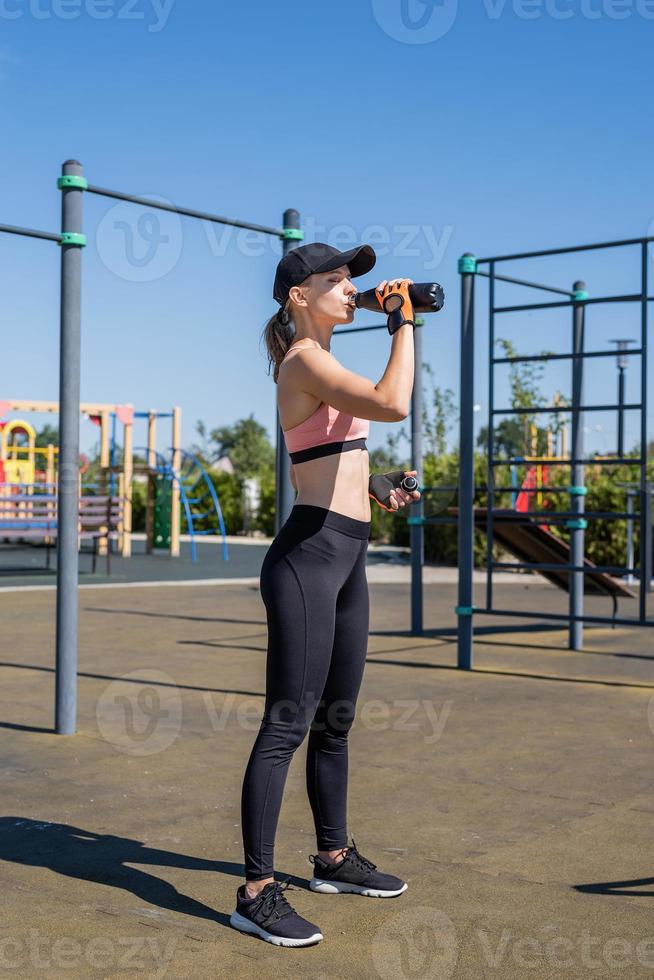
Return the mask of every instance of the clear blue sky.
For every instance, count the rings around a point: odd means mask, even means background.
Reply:
[[[346,247],[357,240],[386,241],[374,272],[360,282],[367,288],[390,276],[440,280],[448,305],[425,328],[424,352],[440,385],[458,388],[458,255],[467,250],[483,255],[650,234],[653,218],[651,105],[654,4],[645,0],[546,0],[424,3],[420,0],[380,0],[227,4],[198,0],[0,0],[0,83],[3,143],[1,222],[58,231],[60,202],[55,183],[62,160],[75,156],[95,184],[277,226],[286,207],[298,208],[311,238]],[[85,200],[82,399],[133,403],[137,409],[183,407],[186,443],[198,417],[214,428],[253,413],[274,438],[275,385],[267,374],[260,329],[275,308],[270,291],[280,244],[161,215],[157,228],[137,209],[88,195]],[[55,245],[0,235],[2,274],[0,398],[57,398],[59,253]],[[505,270],[566,286],[583,277],[594,295],[637,287],[638,257],[605,253],[512,265]],[[497,329],[525,351],[565,348],[569,333],[568,313],[507,318]],[[376,381],[384,371],[391,338],[383,332],[335,340],[333,350],[343,363]],[[637,311],[617,306],[589,312],[589,347],[616,336],[637,337]],[[612,399],[616,383],[613,360],[588,368],[587,402]],[[484,303],[480,297],[476,396],[484,422],[487,378]],[[614,417],[589,418],[589,449],[610,450],[616,437]],[[566,372],[551,366],[542,389],[570,391]],[[393,428],[373,423],[369,445],[375,448]],[[630,367],[629,396],[639,396],[635,359]],[[98,432],[83,424],[82,445],[89,447]],[[525,293],[515,290],[499,298],[524,302]],[[359,313],[355,324],[375,322],[371,314]],[[629,442],[636,438],[635,418],[629,422]],[[507,391],[500,371],[498,393]]]

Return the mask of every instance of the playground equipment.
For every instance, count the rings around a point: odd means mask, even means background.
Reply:
[[[147,481],[146,512],[147,551],[166,547],[173,558],[180,555],[180,518],[183,511],[190,539],[192,560],[197,561],[196,537],[214,532],[205,526],[207,520],[217,517],[223,539],[223,558],[228,561],[226,533],[222,512],[214,486],[199,459],[181,450],[181,409],[177,406],[170,412],[135,412],[132,406],[82,402],[79,412],[100,428],[100,473],[98,482],[84,483],[83,476],[89,464],[85,457],[79,470],[78,495],[78,542],[89,536],[99,543],[99,554],[105,554],[116,538],[121,556],[128,557],[132,554],[132,497],[135,474],[144,469]],[[58,535],[57,507],[58,469],[56,465],[59,450],[54,446],[36,447],[36,432],[30,423],[18,419],[0,424],[0,537],[33,539],[41,536],[48,546]],[[58,414],[59,403],[36,400],[5,400],[0,403],[0,416],[10,411]],[[147,444],[144,448],[145,465],[139,465],[134,456],[133,427],[136,419],[147,420]],[[166,455],[157,450],[157,420],[171,419],[171,448]],[[122,462],[118,462],[117,425],[123,425]],[[45,456],[45,469],[37,470],[37,458]]]
[[[650,584],[652,538],[651,507],[646,478],[647,414],[647,345],[648,305],[654,298],[648,295],[648,245],[652,238],[639,238],[477,259],[467,252],[459,261],[461,280],[461,380],[459,518],[458,666],[470,670],[473,656],[473,617],[480,615],[514,616],[561,621],[568,624],[570,649],[582,649],[584,622],[645,626],[654,626],[647,618],[646,597]],[[571,468],[570,486],[549,489],[570,497],[569,510],[546,512],[547,522],[561,524],[570,531],[570,563],[559,567],[568,573],[570,598],[567,614],[499,609],[493,606],[493,571],[498,565],[492,554],[497,497],[509,491],[496,486],[495,475],[499,467],[513,465],[514,459],[495,457],[494,421],[498,415],[570,412],[571,422],[570,458],[555,463]],[[638,457],[618,455],[601,459],[601,465],[627,464],[639,472],[639,512],[605,513],[585,511],[584,465],[598,463],[598,459],[584,457],[583,420],[585,412],[616,410],[617,405],[584,405],[582,396],[584,360],[590,357],[615,357],[615,350],[585,350],[585,308],[601,303],[638,303],[641,325],[639,347],[629,350],[630,357],[640,357],[641,401],[622,405],[620,409],[640,412],[640,445]],[[638,614],[632,618],[584,615],[584,576],[590,572],[584,561],[584,531],[588,520],[640,520]],[[570,291],[497,273],[498,263],[599,249],[636,247],[639,252],[640,290],[634,293],[590,298],[583,282],[577,280]],[[572,402],[570,406],[532,406],[520,408],[496,408],[494,400],[494,369],[496,364],[520,361],[545,361],[557,359],[571,361]],[[495,317],[506,313],[540,309],[568,309],[571,313],[571,349],[570,353],[495,357]],[[473,398],[474,364],[474,286],[478,275],[489,279],[489,384],[487,462],[487,487],[474,488]],[[481,488],[489,494],[486,516],[487,562],[486,605],[480,608],[473,605],[472,578],[475,517],[474,497]],[[559,295],[556,301],[496,306],[495,290],[498,280]],[[594,567],[592,574],[603,572],[610,575],[634,573],[634,568]],[[531,525],[542,519],[542,512],[534,511],[517,518]],[[521,563],[511,566],[545,571],[544,563]]]
[[[89,184],[78,161],[70,159],[64,162],[57,184],[62,196],[61,231],[56,233],[0,223],[0,232],[54,243],[61,248],[60,307],[60,361],[59,470],[67,474],[77,473],[79,448],[81,306],[82,250],[86,245],[82,219],[84,193],[113,198],[145,207],[152,211],[168,211],[195,219],[252,230],[281,239],[284,254],[303,239],[297,210],[288,209],[284,212],[282,228],[269,227],[122,193]],[[73,734],[76,729],[77,681],[78,585],[78,515],[79,505],[77,481],[68,480],[58,482],[58,530],[55,729],[58,734]],[[294,498],[289,469],[289,459],[278,417],[277,432],[276,480],[277,492],[276,521],[278,530],[289,515]]]

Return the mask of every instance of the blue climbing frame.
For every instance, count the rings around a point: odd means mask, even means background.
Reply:
[[[646,473],[647,427],[647,358],[648,304],[654,300],[648,293],[648,245],[654,238],[641,238],[519,253],[479,259],[467,252],[460,258],[461,294],[460,446],[458,545],[459,549],[458,620],[458,668],[473,668],[474,615],[514,616],[567,622],[570,649],[582,649],[584,623],[653,626],[654,622],[647,619],[646,596],[651,586],[652,549],[651,492]],[[570,496],[569,511],[531,511],[524,522],[542,521],[544,512],[548,523],[562,523],[570,529],[570,563],[559,567],[570,574],[568,614],[493,608],[493,569],[499,565],[492,557],[493,525],[497,496],[513,491],[495,487],[495,475],[500,467],[515,464],[516,458],[495,456],[494,422],[497,415],[524,413],[534,414],[544,411],[571,413],[570,459],[555,463],[571,467],[570,486],[563,490]],[[640,402],[619,405],[585,405],[582,398],[584,361],[589,357],[616,357],[615,349],[588,351],[584,347],[585,310],[592,305],[608,303],[637,303],[640,307],[640,343],[628,355],[640,358]],[[584,530],[589,520],[640,520],[638,576],[639,589],[637,618],[584,615],[584,576],[589,570],[584,565]],[[567,290],[501,274],[495,270],[500,263],[609,248],[636,248],[640,256],[640,292],[591,298],[580,280]],[[533,406],[523,409],[496,409],[494,375],[496,364],[556,360],[571,361],[572,400],[570,406]],[[570,353],[495,357],[495,318],[504,313],[556,308],[571,312],[572,341]],[[487,476],[485,488],[474,487],[474,408],[475,280],[479,275],[489,280],[489,343]],[[583,413],[611,409],[640,411],[640,455],[585,458],[583,444]],[[639,513],[608,513],[585,511],[584,466],[599,463],[603,465],[627,464],[639,468]],[[482,489],[489,495],[486,525],[487,569],[486,603],[482,608],[473,604],[474,497]],[[546,302],[501,306],[496,306],[495,288],[497,280],[556,294],[559,298]],[[539,563],[517,563],[511,567],[538,570]],[[633,571],[625,568],[611,568],[613,575]]]

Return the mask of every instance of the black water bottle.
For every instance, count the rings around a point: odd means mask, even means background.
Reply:
[[[414,283],[409,285],[409,295],[415,314],[436,312],[440,311],[444,304],[444,292],[442,286],[437,283]],[[358,308],[379,312],[381,308],[374,288],[353,295],[350,302]]]
[[[401,480],[400,485],[406,492],[412,492],[418,489],[418,482],[416,478],[412,475],[408,475]]]

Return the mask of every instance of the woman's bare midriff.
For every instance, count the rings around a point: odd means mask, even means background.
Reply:
[[[358,520],[367,521],[371,520],[370,498],[368,494],[369,468],[369,455],[367,450],[355,449],[294,464],[294,473],[297,486],[297,495],[294,503],[314,505],[335,511]],[[278,401],[285,417],[288,401],[294,401],[294,411],[306,420],[320,403],[316,398],[304,392],[296,391],[289,387],[284,376],[292,362],[292,358],[281,364],[279,374]],[[282,426],[286,429],[300,423],[291,420],[286,426],[282,418]]]
[[[368,493],[369,467],[369,455],[367,450],[355,449],[294,464],[294,470],[298,491],[294,503],[318,506],[337,512],[358,520],[367,521],[371,519],[370,499]]]

